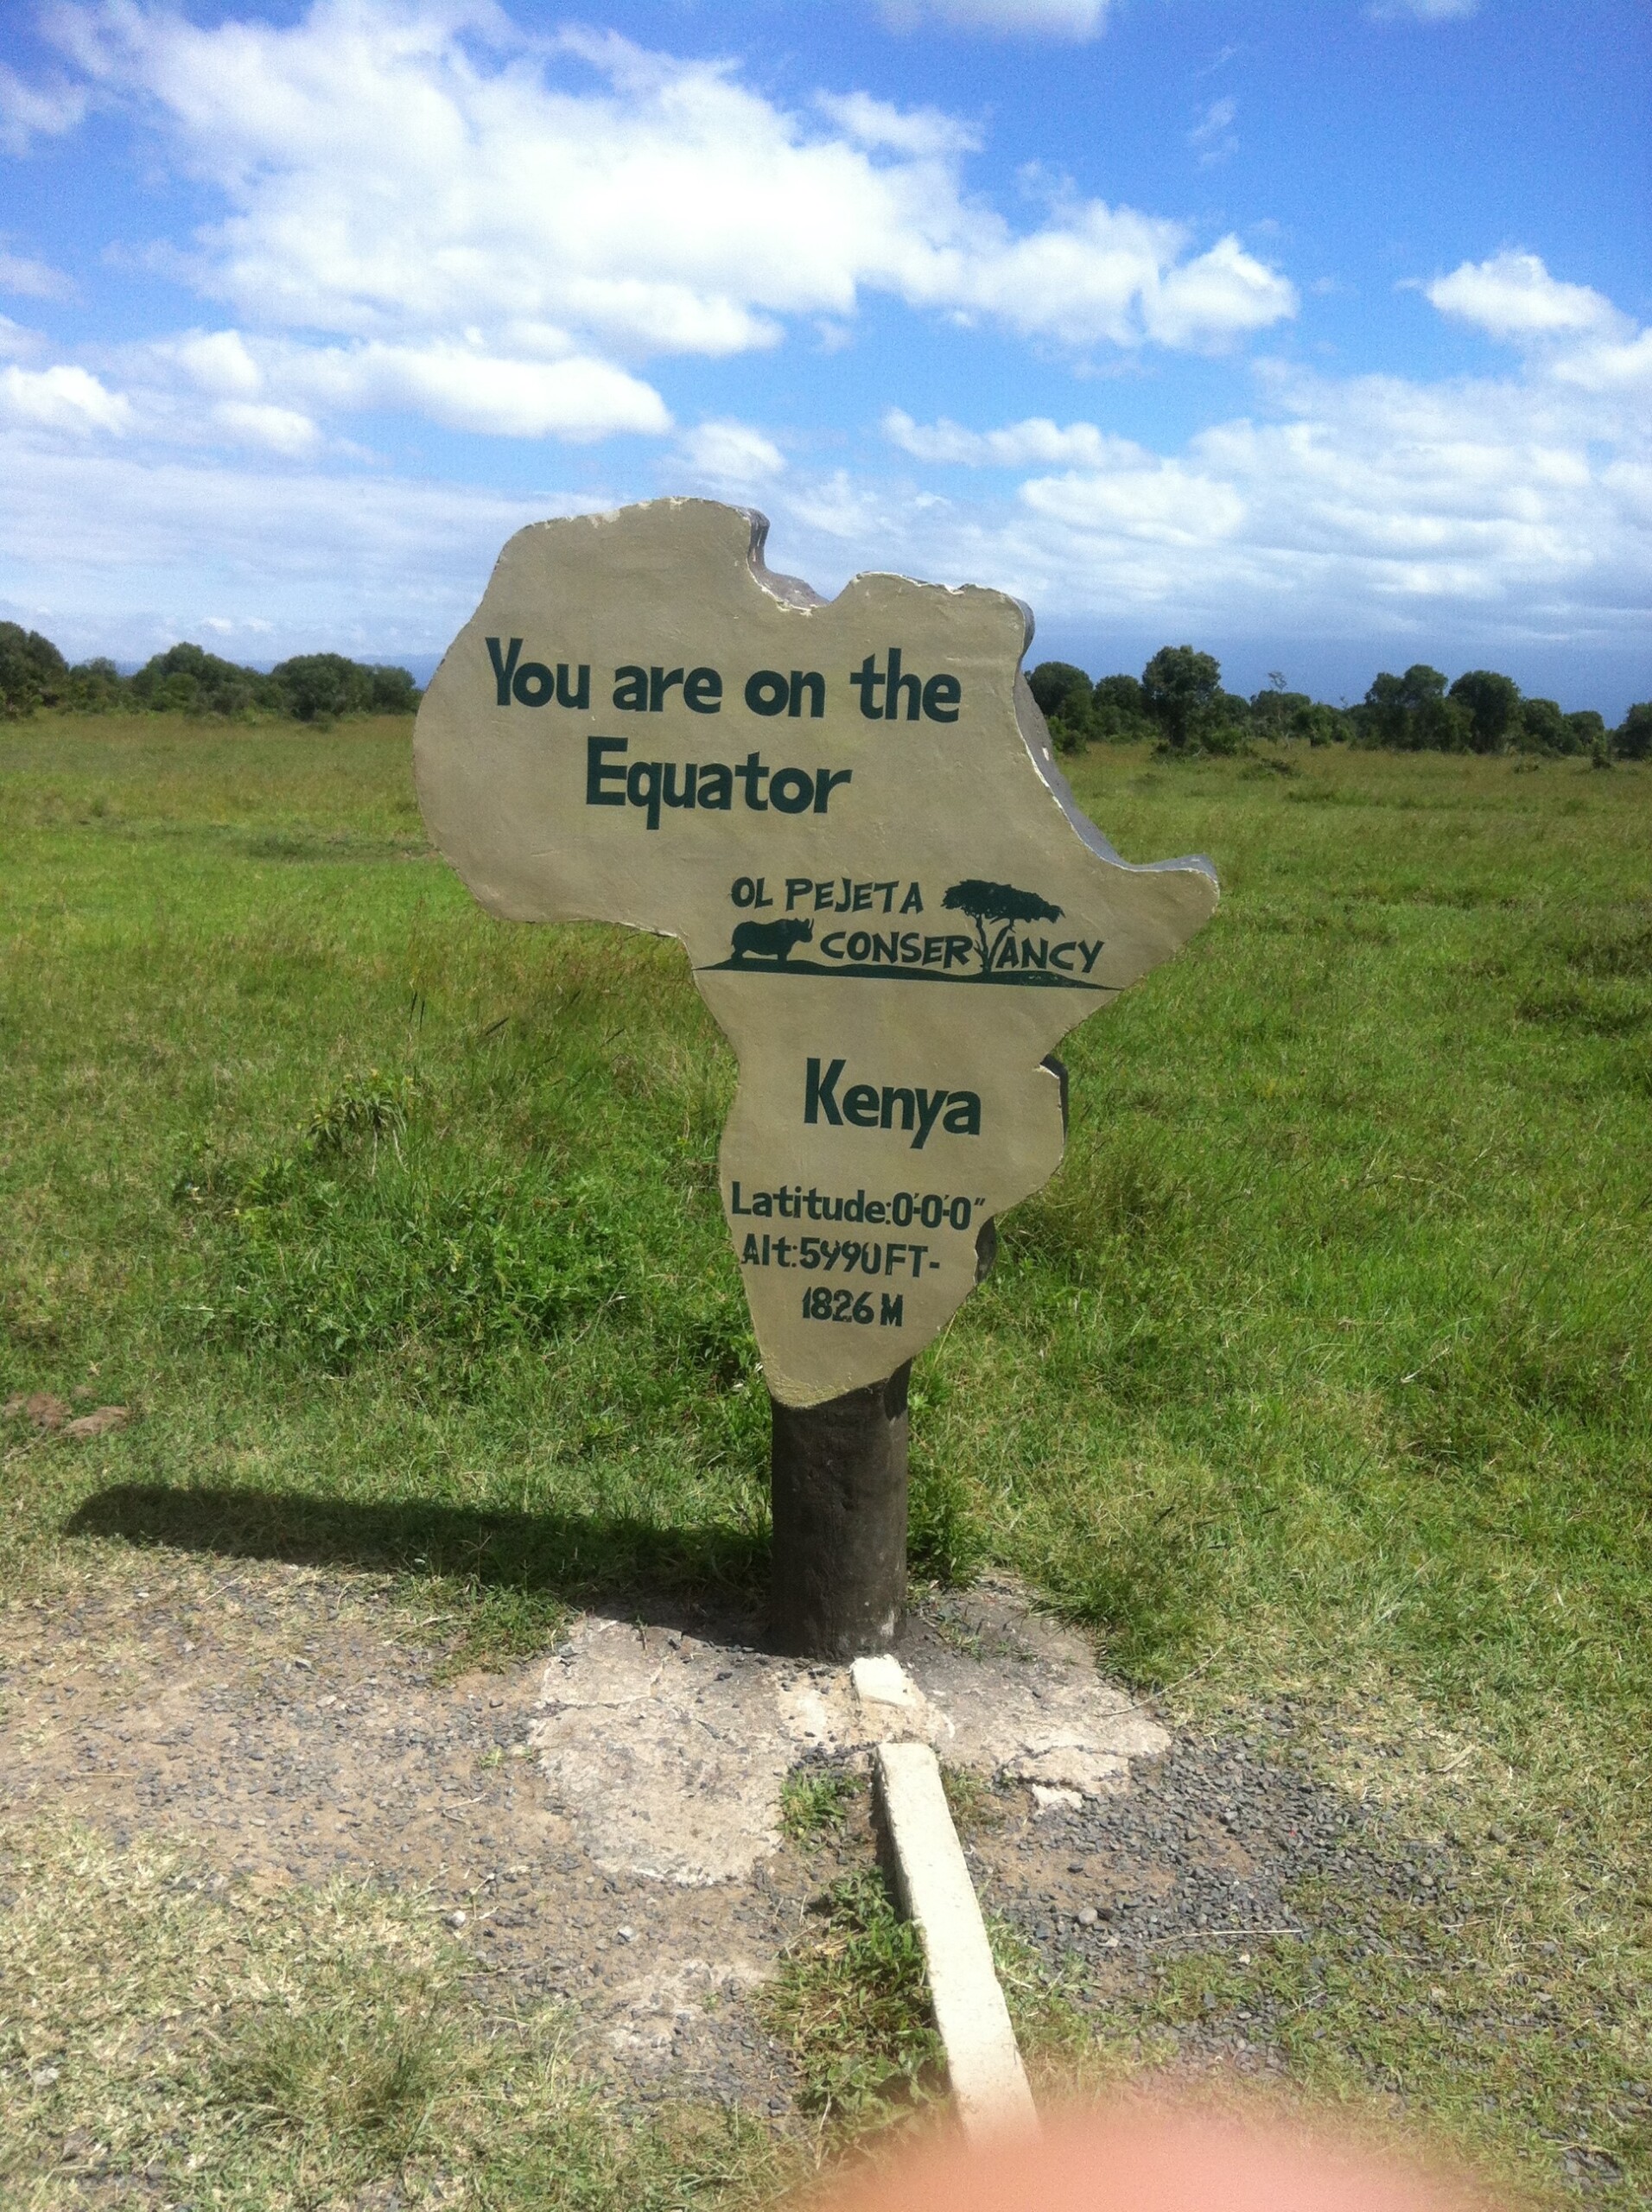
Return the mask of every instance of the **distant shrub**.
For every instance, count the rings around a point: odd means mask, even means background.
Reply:
[[[25,632],[18,624],[0,621],[0,712],[10,717],[28,715],[41,704],[57,704],[67,684],[69,672],[63,657],[55,645],[38,632]]]
[[[155,655],[130,677],[123,677],[112,660],[100,657],[70,668],[52,640],[13,623],[0,622],[0,715],[25,716],[43,705],[92,713],[123,709],[244,719],[276,715],[308,721],[332,720],[348,714],[412,714],[423,696],[406,669],[387,664],[361,664],[333,652],[295,657],[267,673],[231,663],[187,640]]]
[[[1630,707],[1623,722],[1612,734],[1612,749],[1618,758],[1639,761],[1652,758],[1652,702],[1636,703]]]

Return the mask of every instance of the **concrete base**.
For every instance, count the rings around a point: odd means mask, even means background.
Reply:
[[[1037,2117],[970,1876],[951,1820],[937,1755],[928,1744],[908,1741],[882,1744],[875,1754],[874,1774],[881,1842],[899,1904],[917,1927],[923,1946],[935,2014],[961,2125],[972,2142],[1011,2131],[1036,2130]]]

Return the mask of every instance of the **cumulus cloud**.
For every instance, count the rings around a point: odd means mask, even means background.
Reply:
[[[1540,257],[1527,251],[1506,251],[1482,263],[1467,263],[1425,287],[1426,296],[1439,311],[1474,324],[1498,340],[1566,339],[1579,334],[1617,335],[1632,327],[1609,300],[1589,288],[1554,279]]]
[[[318,427],[309,417],[294,410],[270,404],[232,400],[221,402],[213,411],[214,419],[233,442],[261,447],[289,459],[304,459],[315,451],[321,440]]]
[[[883,416],[883,433],[893,443],[919,460],[940,464],[1013,468],[1029,465],[1102,467],[1112,461],[1142,458],[1142,449],[1127,441],[1109,436],[1093,424],[1081,422],[1062,429],[1050,418],[1036,417],[984,432],[972,431],[944,417],[933,425],[920,425],[902,410],[892,409]]]
[[[785,457],[772,440],[752,426],[735,420],[709,420],[696,426],[683,435],[678,450],[681,461],[696,480],[715,490],[739,493],[763,485],[785,471]]]
[[[550,361],[493,353],[481,346],[438,341],[421,346],[371,342],[348,348],[284,349],[276,355],[281,383],[289,391],[303,391],[334,410],[410,408],[449,428],[486,435],[531,438],[553,435],[569,442],[587,442],[620,431],[659,435],[670,429],[672,417],[651,385],[606,361],[579,355]]]
[[[384,0],[320,0],[288,27],[253,20],[200,26],[136,0],[67,6],[51,18],[66,53],[102,97],[135,101],[168,132],[181,164],[225,202],[226,216],[174,257],[177,272],[260,326],[403,343],[475,325],[492,338],[507,321],[542,321],[595,353],[727,355],[778,343],[790,317],[850,317],[868,292],[1071,344],[1213,347],[1290,316],[1297,304],[1291,284],[1229,238],[1202,254],[1185,226],[1094,200],[1060,205],[1039,227],[1020,231],[966,190],[962,167],[973,136],[950,118],[849,94],[795,114],[740,82],[732,67],[649,54],[616,37],[568,33],[531,49],[492,13]],[[1051,6],[1039,20],[1100,21],[1101,10]]]
[[[926,22],[937,22],[961,31],[1083,41],[1099,35],[1105,24],[1111,0],[883,0],[883,13],[893,29],[916,29]]]
[[[122,434],[130,427],[133,410],[126,396],[109,391],[97,378],[79,365],[56,365],[41,371],[29,371],[13,365],[0,372],[0,411],[20,423],[79,436],[98,432]]]
[[[68,301],[76,297],[76,288],[72,279],[43,262],[0,249],[0,291],[56,302]]]
[[[906,563],[945,582],[988,576],[1064,621],[1175,619],[1185,626],[1278,636],[1363,629],[1439,638],[1452,632],[1622,649],[1643,638],[1652,563],[1652,331],[1636,333],[1607,302],[1583,307],[1539,264],[1520,276],[1526,294],[1560,303],[1571,326],[1539,347],[1525,344],[1514,373],[1430,383],[1395,377],[1330,377],[1262,363],[1252,410],[1200,431],[1179,451],[1155,454],[1092,423],[1028,420],[982,431],[889,412],[884,434],[918,462],[1029,471],[1008,493],[913,505],[843,477],[815,489],[801,518],[823,544],[888,532]],[[1511,339],[1553,329],[1554,318],[1509,316]]]

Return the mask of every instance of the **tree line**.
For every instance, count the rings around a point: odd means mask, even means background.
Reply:
[[[1313,746],[1344,741],[1400,750],[1588,755],[1598,764],[1652,758],[1652,702],[1635,704],[1615,730],[1593,709],[1565,713],[1553,699],[1525,696],[1512,677],[1484,669],[1467,671],[1452,681],[1426,664],[1414,664],[1400,676],[1379,672],[1358,705],[1332,706],[1287,689],[1281,673],[1250,698],[1224,690],[1216,658],[1184,645],[1162,647],[1140,675],[1114,674],[1094,679],[1074,664],[1048,660],[1032,671],[1028,680],[1058,750],[1074,751],[1093,741],[1126,742],[1153,738],[1172,752],[1232,753],[1256,738],[1305,740]]]
[[[1525,696],[1513,678],[1485,669],[1467,671],[1452,681],[1426,664],[1377,675],[1358,705],[1333,706],[1286,688],[1282,674],[1249,698],[1224,690],[1216,658],[1185,645],[1161,647],[1138,677],[1120,672],[1093,679],[1076,664],[1048,660],[1031,671],[1030,684],[1058,749],[1072,752],[1089,743],[1156,740],[1172,752],[1232,753],[1253,739],[1358,743],[1400,750],[1591,755],[1598,763],[1652,758],[1652,702],[1635,704],[1615,730],[1593,709],[1565,713],[1553,699]],[[0,715],[14,718],[51,707],[84,712],[150,711],[241,719],[278,716],[311,723],[353,714],[411,714],[422,696],[410,672],[399,666],[361,664],[334,652],[293,656],[266,673],[228,662],[189,642],[175,645],[126,677],[105,657],[71,665],[51,639],[0,620]]]
[[[412,714],[422,696],[409,671],[397,666],[360,664],[333,652],[290,657],[266,673],[226,661],[191,643],[178,643],[126,677],[105,657],[71,665],[51,639],[14,623],[0,621],[0,715],[20,718],[44,707],[84,712],[152,711],[245,720],[275,716],[315,723],[353,714]]]

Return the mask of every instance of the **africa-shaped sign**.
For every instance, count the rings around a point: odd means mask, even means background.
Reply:
[[[713,502],[671,499],[524,528],[505,547],[478,611],[448,652],[423,702],[415,740],[418,794],[432,837],[486,908],[513,920],[607,920],[676,937],[686,945],[699,989],[738,1056],[740,1079],[721,1147],[721,1195],[772,1395],[810,1406],[886,1376],[931,1340],[973,1287],[986,1224],[1051,1176],[1064,1143],[1064,1073],[1048,1056],[1062,1035],[1180,946],[1214,910],[1217,880],[1203,859],[1127,866],[1074,804],[1020,668],[1032,626],[1025,607],[1004,594],[863,574],[829,602],[763,566],[764,519]]]

